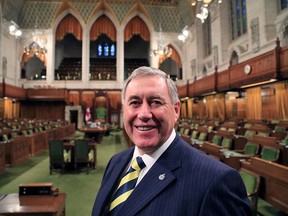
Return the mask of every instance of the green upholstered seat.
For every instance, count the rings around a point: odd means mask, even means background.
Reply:
[[[8,134],[3,134],[2,137],[2,141],[6,141],[5,142],[9,141],[9,137]]]
[[[268,137],[269,136],[269,132],[257,132],[257,136],[266,137]]]
[[[11,138],[16,138],[18,135],[17,131],[13,131],[12,133],[11,131]]]
[[[89,142],[89,140],[85,139],[76,139],[74,143],[74,166],[75,170],[80,170],[80,168],[84,168],[86,169],[86,173],[88,174],[90,169],[89,152],[88,146]]]
[[[186,128],[181,127],[179,130],[180,135],[181,134],[184,134],[184,129]]]
[[[259,145],[249,142],[247,143],[245,144],[247,145],[245,145],[243,154],[252,156],[257,154],[259,149]]]
[[[283,126],[276,126],[275,128],[275,132],[285,132],[286,130],[287,129]]]
[[[62,174],[63,173],[65,166],[64,156],[63,145],[63,141],[61,140],[50,140],[49,143],[49,152],[50,165],[49,167],[50,169],[50,173],[51,175],[53,171],[60,170]]]
[[[261,152],[261,158],[265,160],[277,162],[275,161],[278,161],[280,151],[281,150],[268,147],[263,147],[262,151]]]
[[[257,216],[257,210],[258,196],[258,192],[259,188],[260,178],[258,175],[242,170],[240,170],[239,173],[242,178],[243,181],[247,192],[247,195],[251,203],[251,207],[253,212],[253,215]]]
[[[213,126],[208,126],[207,128],[208,132],[212,132],[214,128]]]
[[[192,132],[191,138],[193,139],[197,139],[199,132],[195,130]]]
[[[202,132],[199,134],[198,141],[205,141],[207,137],[207,133],[203,132]]]
[[[249,139],[253,137],[256,133],[255,131],[251,130],[247,130],[244,135],[245,137]]]
[[[219,145],[220,145],[222,138],[221,136],[216,134],[217,135],[214,135],[212,139],[212,143]]]
[[[231,138],[223,137],[222,141],[221,142],[221,146],[224,148],[230,149],[232,144],[232,139]]]
[[[245,123],[244,126],[245,129],[251,128],[252,124],[250,123]]]
[[[183,132],[184,135],[189,135],[190,129],[189,128],[185,128]]]

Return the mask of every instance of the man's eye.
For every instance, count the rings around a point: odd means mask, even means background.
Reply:
[[[137,105],[141,103],[138,101],[132,101],[128,104],[131,105]]]
[[[162,102],[157,100],[158,101],[152,101],[151,104],[154,105],[162,105]]]

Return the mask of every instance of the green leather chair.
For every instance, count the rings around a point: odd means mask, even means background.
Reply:
[[[89,142],[89,140],[85,139],[76,139],[74,143],[74,167],[77,172],[83,168],[85,168],[87,174],[89,174],[90,169],[89,152],[88,146]]]
[[[243,154],[251,156],[257,155],[258,154],[259,146],[259,145],[254,143],[248,142],[247,142],[244,148]]]
[[[65,168],[65,164],[63,146],[63,141],[61,140],[50,140],[49,143],[49,152],[50,166],[49,164],[50,174],[54,173],[52,172],[60,170],[62,174],[63,173]]]
[[[262,151],[261,152],[261,158],[265,160],[276,162],[278,161],[279,157],[280,150],[278,149],[276,149],[268,147],[263,147]]]
[[[223,137],[222,141],[221,142],[221,147],[222,147],[226,149],[231,149],[232,141],[232,139],[231,138]]]
[[[245,185],[247,193],[247,195],[250,201],[252,210],[254,216],[257,216],[258,195],[260,181],[260,177],[257,175],[242,169],[240,169],[239,173]]]

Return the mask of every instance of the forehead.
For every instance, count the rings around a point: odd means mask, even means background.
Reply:
[[[168,95],[168,88],[165,79],[159,76],[139,76],[141,77],[137,77],[130,81],[130,82],[127,87],[126,92],[126,97],[135,96],[152,96],[159,95],[162,97],[164,97]]]

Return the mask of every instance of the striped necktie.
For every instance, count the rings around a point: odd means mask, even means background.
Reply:
[[[110,212],[112,216],[118,210],[119,210],[122,205],[133,191],[137,182],[138,177],[141,170],[142,169],[146,166],[144,162],[141,157],[136,157],[133,161],[128,171],[123,177],[120,182],[110,206]]]

